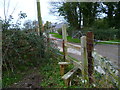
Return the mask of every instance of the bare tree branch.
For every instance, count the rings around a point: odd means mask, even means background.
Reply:
[[[18,4],[19,3],[17,3],[12,12],[11,15],[14,13]]]
[[[4,11],[5,23],[6,21],[6,9],[5,4],[6,6],[5,0],[4,1]]]
[[[8,3],[6,15],[8,18],[8,13],[10,4],[10,0],[8,2]]]

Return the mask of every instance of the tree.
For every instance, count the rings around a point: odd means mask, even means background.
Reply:
[[[35,26],[33,21],[29,20],[26,20],[23,25],[24,25],[25,29],[28,30],[30,29],[34,29]]]
[[[71,26],[76,28],[77,29],[81,28],[80,27],[79,23],[80,25],[79,21],[78,17],[79,19],[78,14],[77,8],[78,4],[79,3],[73,2],[75,3],[69,2],[67,3],[62,3],[64,4],[60,7],[59,8],[58,12],[61,13],[58,15],[64,16],[64,17],[69,24]]]
[[[120,28],[120,0],[116,5],[115,14],[114,18],[115,26],[116,28]]]
[[[103,21],[101,20],[100,23],[104,22],[105,21],[107,26],[107,23],[109,28],[113,27],[118,28],[120,28],[120,25],[118,23],[120,22],[119,18],[120,20],[120,2],[94,2],[96,3],[91,2],[85,3],[87,2],[65,2],[63,3],[58,4],[57,2],[55,6],[55,3],[54,3],[53,7],[55,7],[55,9],[53,9],[53,11],[58,12],[61,17],[62,15],[67,22],[68,22],[70,27],[74,27],[75,29],[80,30],[81,28],[81,22],[83,22],[83,27],[89,27],[93,26],[97,19],[103,19],[104,17],[104,20]],[[107,27],[106,25],[105,27],[107,28]],[[106,16],[103,15],[105,14]]]
[[[105,12],[106,16],[107,14],[106,19],[110,28],[113,27],[118,28],[116,29],[120,28],[120,23],[119,25],[120,21],[119,18],[120,20],[120,2],[105,2],[101,4],[104,6],[100,7],[103,9],[101,9],[104,14]]]
[[[46,21],[46,23],[44,25],[44,29],[45,31],[50,29],[51,27],[51,25],[52,23],[48,21]]]
[[[115,11],[116,3],[111,2],[113,3],[109,2],[105,2],[102,4],[107,6],[103,8],[105,10],[103,11],[106,15],[107,13],[107,19],[109,26],[110,27],[114,27],[115,26],[114,23],[114,17]]]
[[[83,21],[83,25],[86,26],[84,27],[92,25],[95,20],[96,16],[98,11],[97,10],[98,5],[99,7],[99,3],[95,3],[89,2],[90,3],[80,2],[68,2],[66,3],[62,3],[64,4],[60,7],[59,8],[58,13],[59,11],[60,15],[64,16],[64,17],[67,21],[68,23],[69,21],[70,26],[77,28],[75,29],[80,29],[81,27],[81,21]]]
[[[3,4],[4,12],[4,17],[1,18],[2,22],[2,27],[3,31],[11,29],[15,29],[18,30],[21,28],[19,27],[21,24],[21,19],[23,19],[27,17],[26,13],[23,13],[21,10],[20,13],[18,14],[18,18],[15,23],[15,19],[13,22],[14,17],[13,19],[13,14],[16,9],[16,6],[14,7],[12,12],[10,13],[12,14],[8,14],[8,12],[10,8],[10,0],[3,0],[3,2],[4,6]]]

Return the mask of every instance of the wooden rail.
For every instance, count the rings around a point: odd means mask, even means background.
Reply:
[[[77,67],[75,67],[72,69],[63,76],[62,77],[63,80],[64,78],[65,84],[67,87],[70,86],[71,86],[71,80],[73,79],[71,79],[73,75],[79,68]]]
[[[81,47],[80,45],[78,46],[75,45],[70,43],[67,43],[67,47],[69,48],[73,48],[79,51],[80,51]]]

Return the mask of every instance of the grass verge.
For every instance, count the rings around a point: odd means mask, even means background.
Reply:
[[[96,42],[96,44],[108,44],[115,45],[119,45],[120,43],[120,42],[116,42],[118,43],[111,41],[106,41],[108,42],[104,41],[106,42],[102,41],[100,42]]]
[[[120,44],[120,40],[111,40],[107,41],[95,42],[97,44],[111,44],[116,45]],[[80,43],[80,40],[76,38],[73,38],[69,36],[67,36],[67,38],[68,42],[75,43]],[[52,35],[56,38],[62,39],[62,35],[60,35],[57,33],[51,33],[49,34],[54,34]],[[117,43],[116,44],[116,42],[117,42]]]
[[[71,36],[67,36],[67,38],[68,42],[75,43],[80,43],[80,39],[69,37]],[[62,35],[60,35],[56,33],[49,33],[54,35],[52,36],[56,38],[62,39]]]

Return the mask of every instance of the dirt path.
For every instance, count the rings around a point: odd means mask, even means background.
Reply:
[[[41,88],[40,83],[42,79],[38,70],[36,69],[34,69],[33,72],[27,75],[23,78],[23,80],[13,84],[13,85],[8,88]]]

